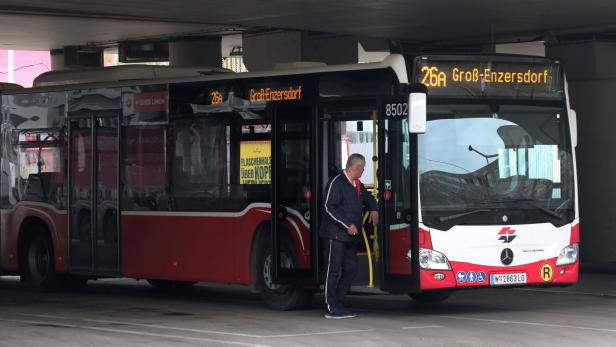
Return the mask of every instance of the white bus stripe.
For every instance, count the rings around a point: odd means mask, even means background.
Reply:
[[[122,216],[167,216],[190,217],[213,217],[232,218],[241,217],[248,213],[252,208],[259,212],[272,213],[261,209],[264,208],[271,208],[271,204],[267,203],[253,203],[248,205],[245,209],[239,212],[189,212],[167,211],[121,211]]]
[[[293,226],[295,231],[298,236],[300,243],[301,243],[302,251],[306,250],[305,249],[304,241],[300,230],[296,222],[292,220],[293,219],[288,216],[287,216],[286,220]]]

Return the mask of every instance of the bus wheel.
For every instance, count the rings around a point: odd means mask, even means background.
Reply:
[[[161,290],[185,290],[190,288],[198,282],[188,281],[180,281],[166,280],[152,279],[148,279],[147,282],[154,287]]]
[[[290,310],[302,308],[307,306],[311,303],[314,292],[300,287],[301,286],[290,284],[278,284],[273,281],[274,265],[272,247],[270,242],[266,245],[262,243],[257,261],[258,271],[257,285],[262,298],[269,307],[278,310]],[[291,254],[288,250],[281,253],[281,261],[288,262],[290,266],[295,261],[288,255]]]
[[[37,226],[27,241],[24,249],[25,253],[22,257],[21,269],[23,281],[31,288],[38,291],[46,291],[56,289],[58,284],[58,278],[55,272],[54,254],[51,240],[49,236],[43,228]]]
[[[443,290],[439,291],[433,291],[418,293],[412,293],[408,295],[416,302],[420,304],[436,304],[444,301],[451,296],[451,291],[446,291]]]

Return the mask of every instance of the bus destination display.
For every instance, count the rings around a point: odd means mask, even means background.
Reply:
[[[279,86],[275,86],[265,85],[267,86],[252,87],[247,89],[244,96],[239,96],[241,98],[245,98],[252,104],[260,104],[270,102],[299,101],[303,99],[303,89],[302,85]],[[212,105],[221,105],[228,101],[231,96],[238,97],[238,94],[233,94],[233,89],[230,87],[213,88],[208,94],[207,100],[207,104]]]
[[[463,98],[480,97],[497,97],[523,99],[562,99],[564,95],[564,88],[560,72],[560,65],[547,62],[518,62],[491,60],[466,60],[460,61],[445,59],[441,57],[420,57],[415,60],[415,82],[423,84],[428,87],[430,96],[442,96]]]

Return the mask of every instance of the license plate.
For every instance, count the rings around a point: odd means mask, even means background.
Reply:
[[[501,285],[506,285],[527,284],[527,273],[505,273],[503,274],[490,274],[490,285],[498,286]]]

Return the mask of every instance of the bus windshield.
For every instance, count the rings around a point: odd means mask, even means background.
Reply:
[[[418,137],[418,161],[422,223],[445,231],[455,225],[524,224],[549,222],[558,226],[571,222],[574,216],[574,190],[573,163],[566,111],[561,107],[486,104],[443,104],[430,106],[428,110],[428,127],[426,133]]]

